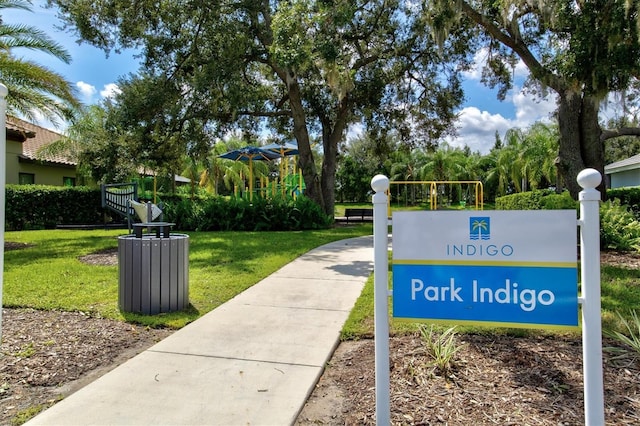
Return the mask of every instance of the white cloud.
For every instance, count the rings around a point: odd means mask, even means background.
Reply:
[[[514,87],[514,94],[510,97],[515,109],[516,123],[517,127],[527,127],[537,121],[548,121],[552,113],[556,111],[557,107],[555,94],[549,94],[545,99],[540,99],[532,95],[525,92],[518,87]]]
[[[462,73],[465,79],[479,81],[481,77],[482,67],[487,58],[488,54],[488,50],[485,48],[481,48],[474,54],[474,58],[473,63],[470,69]]]
[[[495,142],[495,136],[496,130],[502,136],[508,129],[514,126],[514,121],[505,118],[500,114],[492,114],[487,111],[482,111],[476,107],[471,106],[465,108],[459,113],[459,117],[456,126],[458,129],[458,135],[453,138],[447,138],[446,141],[452,146],[462,148],[467,145],[473,152],[478,151],[482,154],[487,154],[493,146]]]
[[[30,113],[33,114],[33,118],[28,118],[20,114],[17,115],[17,117],[22,119],[33,124],[52,131],[59,134],[66,134],[68,127],[69,123],[61,119],[55,121],[55,123],[50,120],[43,115],[41,111],[35,110],[31,110]]]
[[[363,124],[361,123],[355,123],[351,125],[350,125],[347,130],[346,141],[350,141],[359,137],[363,135],[365,130]]]
[[[104,86],[103,90],[100,91],[100,95],[104,98],[112,98],[116,96],[117,94],[121,93],[121,91],[117,84],[113,83],[109,83]]]
[[[625,94],[618,92],[611,92],[608,96],[602,103],[600,109],[600,117],[603,123],[608,123],[612,120],[619,120],[624,117],[628,120],[632,122],[640,117],[640,106],[635,103],[625,101]]]
[[[515,86],[513,94],[506,99],[505,103],[511,103],[515,112],[514,119],[505,118],[501,113],[492,113],[474,106],[465,107],[460,113],[456,125],[459,134],[455,137],[446,139],[449,144],[456,147],[469,146],[473,152],[478,151],[482,154],[487,154],[494,145],[496,130],[502,139],[506,131],[512,128],[526,128],[538,121],[549,121],[552,113],[556,110],[556,96],[550,95],[544,99],[538,99]]]
[[[96,89],[93,85],[86,83],[82,81],[77,81],[76,86],[80,91],[83,97],[89,100],[97,93]]]
[[[488,48],[483,47],[474,54],[473,63],[470,69],[464,72],[463,73],[464,78],[469,80],[478,81],[482,78],[482,69],[489,56]],[[525,79],[529,76],[529,70],[522,60],[519,59],[512,71],[512,78],[517,81]]]
[[[513,71],[513,75],[514,79],[524,79],[528,78],[529,74],[529,70],[528,68],[521,59],[519,59]]]

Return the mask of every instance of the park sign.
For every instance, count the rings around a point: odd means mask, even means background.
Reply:
[[[577,249],[577,223],[575,210],[531,211],[447,211],[395,212],[393,216],[393,316],[398,318],[462,324],[530,328],[576,328],[578,324]]]

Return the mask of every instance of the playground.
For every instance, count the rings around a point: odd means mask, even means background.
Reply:
[[[465,209],[484,210],[484,190],[482,181],[464,181],[390,181],[389,196],[389,209],[425,208],[430,210],[447,209]]]

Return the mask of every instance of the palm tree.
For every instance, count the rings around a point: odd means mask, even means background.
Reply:
[[[521,148],[521,162],[522,166],[523,180],[528,182],[532,189],[537,189],[543,184],[554,184],[556,180],[556,171],[555,160],[558,154],[559,135],[557,126],[547,125],[541,122],[536,122],[526,131]]]
[[[393,156],[394,160],[390,168],[391,178],[392,181],[415,181],[420,180],[420,171],[427,159],[426,155],[421,149],[416,149],[409,152],[401,150],[396,151]],[[409,185],[409,189],[405,184],[401,191],[406,203],[410,200],[411,205],[416,203],[416,185]],[[401,188],[396,188],[399,192]]]
[[[196,190],[196,184],[199,184],[203,172],[202,169],[202,162],[197,159],[191,155],[185,155],[183,160],[184,167],[180,174],[186,177],[190,180],[190,196],[192,200],[194,199]]]
[[[495,151],[495,166],[487,173],[487,180],[497,182],[497,195],[504,195],[508,193],[513,189],[517,192],[521,192],[523,179],[521,161],[522,163],[521,151],[523,134],[520,129],[515,128],[508,130],[505,136],[505,144],[500,149]]]
[[[422,180],[449,181],[458,180],[459,176],[465,172],[464,167],[466,160],[463,152],[459,149],[452,147],[445,142],[442,142],[436,151],[428,155],[428,159],[423,165],[419,173]]]
[[[220,140],[216,142],[203,162],[203,169],[200,178],[199,185],[214,195],[220,195],[220,184],[224,183],[226,189],[232,189],[235,187],[243,187],[242,175],[248,173],[248,167],[241,162],[233,162],[220,158],[219,156],[231,150],[244,146],[244,142],[238,139],[233,138],[227,141]]]
[[[446,143],[442,143],[435,152],[429,154],[427,162],[422,166],[419,173],[422,180],[447,181],[454,181],[459,180],[466,175],[466,164],[468,160],[464,152],[460,149],[452,147]],[[459,201],[458,197],[460,190],[459,184],[455,188],[455,195],[451,185],[445,184],[442,193],[449,202]]]
[[[129,137],[116,126],[110,124],[111,105],[107,102],[101,105],[91,105],[79,109],[74,120],[67,129],[66,136],[38,150],[37,155],[42,158],[49,156],[62,155],[77,162],[77,171],[83,177],[92,179],[95,183],[109,183],[127,181],[138,174],[138,164],[128,145]]]
[[[76,97],[74,88],[63,76],[34,62],[15,56],[15,49],[21,48],[40,51],[52,55],[65,63],[71,63],[71,57],[65,49],[40,30],[34,27],[22,24],[13,25],[5,23],[0,14],[0,81],[7,86],[9,92],[7,98],[7,113],[11,115],[20,115],[33,122],[39,114],[56,125],[60,124],[60,120],[72,120],[80,103]],[[0,0],[0,11],[11,8],[30,11],[31,2],[20,0]]]

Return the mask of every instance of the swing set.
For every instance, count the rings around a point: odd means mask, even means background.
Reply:
[[[391,203],[394,187],[395,184],[395,200],[399,203],[403,197],[405,201],[405,206],[408,205],[409,194],[414,202],[422,200],[425,193],[429,199],[430,210],[437,210],[438,206],[439,188],[442,188],[441,194],[444,199],[446,185],[450,186],[449,197],[452,193],[451,190],[457,189],[459,193],[459,206],[466,208],[469,200],[473,201],[475,210],[483,210],[483,184],[479,181],[391,181],[389,191],[389,202]],[[466,194],[462,197],[461,185],[467,185]],[[474,194],[471,198],[471,188],[474,188]],[[401,185],[405,185],[404,189]]]

